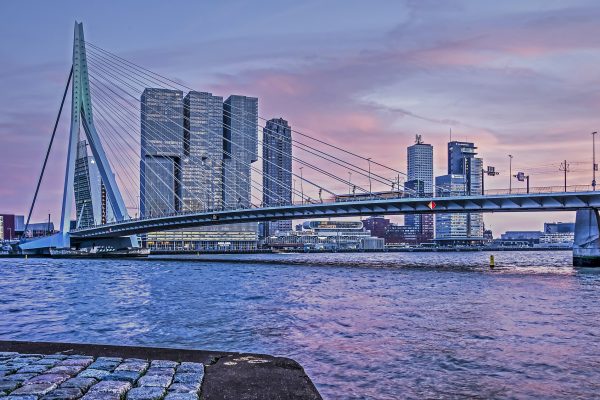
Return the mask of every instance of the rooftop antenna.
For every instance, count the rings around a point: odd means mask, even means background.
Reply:
[[[450,136],[449,140],[451,143],[452,139],[452,130],[450,126]]]
[[[415,144],[423,144],[422,135],[420,134],[416,134],[415,137]]]

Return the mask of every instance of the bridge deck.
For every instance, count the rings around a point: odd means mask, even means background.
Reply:
[[[287,219],[296,219],[382,215],[419,214],[459,212],[479,212],[488,213],[495,212],[574,211],[584,208],[600,208],[600,192],[590,191],[582,192],[568,192],[509,194],[445,197],[374,199],[351,201],[243,209],[239,210],[209,211],[176,214],[144,219],[132,219],[105,225],[71,231],[71,237],[82,239],[105,238],[124,236],[166,230],[202,226]],[[433,201],[435,205],[432,209]]]

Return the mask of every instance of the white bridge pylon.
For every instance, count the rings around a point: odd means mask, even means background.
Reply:
[[[78,144],[82,127],[91,150],[106,191],[107,199],[113,211],[116,221],[123,221],[129,218],[125,204],[116,182],[114,174],[102,145],[94,123],[84,36],[83,24],[75,22],[72,65],[73,70],[71,86],[72,95],[70,129],[66,168],[62,203],[60,229],[59,233],[51,236],[23,243],[20,246],[22,250],[29,250],[49,248],[67,249],[71,247],[70,232],[74,198],[74,178]],[[140,244],[136,235],[105,241],[98,241],[93,245],[117,248],[138,248]]]

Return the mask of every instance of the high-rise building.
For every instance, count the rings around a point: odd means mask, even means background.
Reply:
[[[182,180],[183,184],[182,193],[183,211],[210,210],[217,210],[223,208],[223,98],[219,96],[214,96],[210,93],[191,91],[184,97],[184,131],[182,173]]]
[[[76,157],[74,179],[74,189],[76,212],[76,226],[79,228],[84,228],[106,223],[114,220],[112,208],[107,200],[106,190],[104,185],[97,165],[93,156],[88,155],[87,148],[88,145],[86,140],[82,140],[78,142]]]
[[[458,174],[465,175],[466,179],[465,184],[465,194],[481,194],[482,164],[481,158],[476,158],[476,151],[477,147],[472,142],[466,142],[452,141],[448,143],[448,174]]]
[[[178,90],[146,88],[141,97],[141,145],[140,178],[140,200],[141,214],[145,216],[152,216],[161,215],[182,210],[182,171],[181,164],[184,153],[184,128],[183,93]]]
[[[425,144],[422,139],[421,135],[416,136],[415,144],[407,148],[407,164],[408,180],[419,180],[423,182],[424,186],[424,193],[429,197],[433,192],[433,146],[429,144]]]
[[[224,204],[226,208],[240,208],[249,207],[251,202],[251,164],[258,160],[258,99],[251,97],[232,95],[223,104],[223,138],[224,160],[223,183]]]
[[[286,120],[279,118],[268,120],[263,130],[263,206],[278,206],[291,204],[292,198],[292,149],[291,128]],[[281,221],[268,222],[263,225],[265,228],[264,236],[269,236],[279,233],[288,232],[292,230],[292,220],[279,220]]]
[[[476,147],[474,143],[453,141],[448,143],[448,175],[436,177],[436,191],[438,196],[454,196],[477,195],[482,193],[482,178],[483,162],[481,158],[477,158]],[[482,240],[484,228],[482,213],[449,213],[445,214],[436,214],[436,220],[435,235],[437,240],[462,241],[468,242]]]
[[[236,95],[231,95],[223,104],[223,192],[223,199],[224,207],[237,209],[250,207],[252,196],[252,165],[258,158],[258,98]],[[258,223],[241,223],[233,225],[230,229],[242,232],[252,232],[256,240],[258,235]]]
[[[404,216],[405,225],[414,235],[416,243],[422,243],[431,241],[434,237],[434,219],[433,214],[408,214]],[[404,186],[409,192],[421,197],[428,197],[432,195],[431,193],[426,193],[425,185],[423,181],[416,179],[407,181]]]
[[[224,105],[221,97],[204,92],[189,92],[184,99],[181,91],[147,88],[142,95],[142,151],[140,185],[141,214],[148,216],[181,211],[246,207],[250,205],[251,189],[251,163],[257,160],[258,126],[257,99],[240,96],[231,96]],[[256,223],[244,223],[150,233],[143,237],[143,244],[154,251],[223,251],[256,249],[257,243]],[[226,206],[226,195],[229,201]]]
[[[408,180],[404,186],[407,191],[421,197],[428,197],[433,195],[433,145],[423,143],[421,135],[416,135],[415,144],[407,148],[407,162]],[[411,229],[415,236],[418,243],[430,241],[434,237],[433,214],[410,214],[405,216],[405,226]]]
[[[437,240],[446,241],[458,241],[467,240],[469,233],[467,213],[440,213],[436,214],[435,231],[435,236]],[[465,185],[465,179],[464,175],[458,174],[450,174],[439,176],[435,178],[437,196],[460,196],[464,195]]]

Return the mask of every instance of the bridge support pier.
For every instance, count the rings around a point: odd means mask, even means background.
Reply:
[[[573,251],[573,265],[577,267],[600,267],[600,217],[597,208],[585,208],[577,211],[576,218]]]

